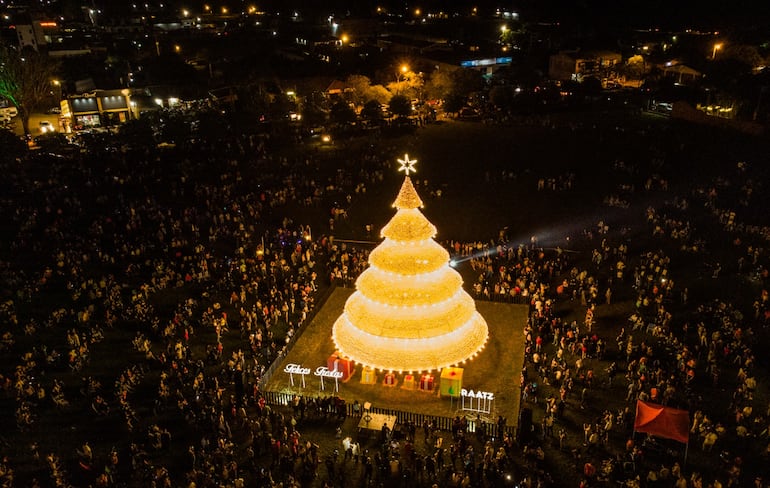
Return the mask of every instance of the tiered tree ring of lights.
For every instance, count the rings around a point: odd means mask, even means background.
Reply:
[[[419,211],[423,204],[409,177],[416,162],[406,155],[399,168],[406,176],[394,204],[397,212],[380,232],[384,240],[369,255],[369,266],[356,281],[356,290],[347,300],[343,312],[333,325],[333,341],[341,354],[360,364],[384,371],[413,372],[431,371],[457,365],[476,356],[488,340],[488,326],[476,309],[474,301],[463,289],[461,275],[449,266],[449,253],[435,241],[436,227]]]

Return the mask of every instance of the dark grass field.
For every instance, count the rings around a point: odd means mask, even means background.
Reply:
[[[726,161],[763,158],[755,142],[743,144],[741,135],[711,132],[707,129],[677,126],[676,122],[642,115],[606,114],[564,114],[546,122],[534,119],[531,125],[507,127],[460,121],[449,121],[427,126],[413,135],[382,142],[383,154],[392,161],[392,172],[388,174],[381,188],[371,188],[348,212],[349,222],[334,229],[338,238],[361,237],[365,223],[373,223],[377,230],[392,216],[391,205],[401,181],[397,160],[405,153],[418,161],[413,179],[425,204],[424,213],[438,228],[437,239],[487,240],[496,238],[499,230],[505,227],[523,242],[538,234],[544,239],[557,241],[591,227],[602,219],[611,224],[634,226],[634,217],[648,206],[663,203],[656,192],[637,192],[629,208],[612,208],[602,204],[609,193],[624,195],[621,185],[632,185],[639,191],[650,174],[667,178],[670,188],[686,188],[698,180],[705,180],[721,171]],[[574,183],[569,191],[537,191],[539,178],[560,178],[572,174]],[[344,153],[332,153],[328,165],[344,165]],[[626,170],[616,169],[618,162],[624,163]],[[701,137],[708,139],[708,144],[699,143]],[[440,189],[441,197],[430,196]]]

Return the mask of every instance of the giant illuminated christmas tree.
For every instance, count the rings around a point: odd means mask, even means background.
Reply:
[[[476,310],[474,300],[462,289],[462,278],[458,272],[449,266],[449,253],[435,241],[436,228],[419,210],[423,204],[409,177],[409,173],[414,171],[414,162],[407,156],[400,163],[406,177],[393,205],[398,211],[381,232],[384,241],[373,250],[369,257],[369,266],[356,281],[356,290],[347,301],[343,312],[333,326],[333,340],[339,352],[360,364],[385,371],[414,372],[428,371],[459,364],[472,357],[484,346],[488,337],[488,328],[484,319]]]

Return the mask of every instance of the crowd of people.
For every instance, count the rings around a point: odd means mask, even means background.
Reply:
[[[524,329],[526,356],[520,384],[524,407],[535,411],[530,433],[484,438],[461,427],[445,433],[425,424],[422,443],[411,429],[402,439],[388,434],[369,446],[337,439],[330,446],[301,432],[319,423],[333,431],[346,425],[330,397],[299,397],[295,408],[267,404],[259,381],[315,311],[329,286],[351,286],[366,267],[370,246],[342,242],[334,236],[369,188],[382,183],[397,154],[386,139],[349,148],[331,173],[316,151],[285,155],[270,139],[230,130],[216,138],[199,135],[168,149],[105,135],[84,143],[84,150],[63,160],[43,154],[7,168],[1,200],[5,240],[0,271],[4,287],[0,315],[7,327],[2,336],[2,401],[16,412],[5,421],[0,474],[4,483],[32,486],[341,486],[348,481],[399,486],[498,486],[511,480],[528,487],[550,486],[565,463],[583,477],[583,487],[611,479],[646,486],[746,486],[748,474],[767,477],[746,446],[768,444],[766,400],[758,382],[757,339],[770,315],[767,293],[758,291],[750,311],[723,295],[697,301],[687,293],[692,277],[675,262],[695,259],[709,263],[704,279],[717,281],[737,275],[761,284],[765,277],[767,228],[742,221],[721,190],[742,187],[737,205],[749,206],[752,195],[751,167],[743,162],[734,173],[680,193],[657,173],[666,168],[660,160],[649,172],[616,163],[613,167],[629,202],[655,195],[658,205],[628,208],[644,226],[631,229],[598,219],[566,240],[515,242],[508,229],[480,242],[446,241],[477,299],[529,304],[529,318]],[[700,474],[682,462],[658,464],[652,445],[632,436],[634,403],[639,398],[690,410],[692,443],[715,468]],[[708,238],[687,215],[688,206],[706,207],[715,227],[733,240],[727,253],[708,253]],[[567,193],[580,190],[581,177],[571,173],[535,176],[536,189]],[[61,444],[39,436],[64,422],[76,426]],[[731,391],[729,406],[704,399],[705,392]],[[633,304],[624,319],[605,312],[622,300]],[[375,241],[377,229],[367,223],[360,236]],[[418,181],[417,187],[437,199],[443,194]],[[288,209],[294,205],[307,220],[294,219]],[[646,182],[631,186],[625,177]]]
[[[170,149],[107,134],[83,141],[84,149],[65,161],[48,154],[33,155],[23,166],[9,166],[2,199],[6,240],[2,265],[4,348],[17,363],[4,365],[2,380],[5,401],[16,410],[15,423],[3,431],[33,434],[55,425],[57,412],[75,423],[77,414],[94,416],[91,445],[84,456],[87,437],[77,442],[77,451],[56,452],[57,445],[35,442],[36,456],[28,457],[27,446],[16,448],[4,458],[3,480],[11,484],[16,471],[28,486],[69,485],[117,486],[130,484],[177,486],[183,481],[200,486],[240,486],[275,444],[289,446],[296,427],[263,401],[259,388],[260,377],[314,311],[319,289],[328,287],[327,272],[341,284],[361,271],[356,253],[334,242],[328,228],[314,234],[309,223],[296,223],[281,212],[291,202],[344,219],[344,209],[370,185],[382,180],[385,158],[369,148],[347,154],[348,163],[332,174],[307,178],[322,161],[314,157],[278,156],[263,138],[233,132],[218,140],[200,136]],[[105,427],[116,433],[116,448],[101,451]],[[182,457],[193,458],[180,474],[179,438],[186,439]],[[119,370],[111,371],[112,363],[111,354],[125,362]],[[270,470],[256,471],[258,478],[270,478]]]
[[[594,417],[583,423],[583,438],[566,441],[583,479],[581,486],[620,482],[630,486],[766,486],[769,478],[764,466],[769,441],[767,427],[770,412],[765,392],[758,394],[760,372],[755,350],[762,345],[768,318],[764,276],[767,262],[763,227],[740,222],[734,212],[717,207],[738,203],[731,198],[718,198],[717,187],[750,186],[744,162],[728,180],[729,168],[717,180],[704,182],[702,187],[682,187],[690,193],[672,194],[667,185],[660,188],[667,203],[646,210],[647,222],[631,240],[627,233],[601,231],[607,224],[598,222],[602,243],[591,252],[593,257],[587,269],[572,268],[569,277],[551,297],[558,302],[553,308],[533,294],[530,321],[525,329],[527,361],[521,384],[526,402],[541,413],[540,431],[543,441],[553,437],[553,424],[571,425],[579,418]],[[635,405],[638,399],[689,411],[692,422],[688,445],[672,446],[634,432]],[[629,291],[634,305],[622,322],[611,307],[612,290]],[[580,300],[570,324],[552,309],[559,310],[559,296],[572,289],[568,301]],[[712,211],[699,230],[687,216],[687,206],[701,206]],[[742,289],[755,295],[751,300],[734,300],[740,282],[753,284]],[[699,286],[699,300],[693,301],[688,289]],[[518,279],[501,275],[511,288]],[[721,238],[731,241],[729,249],[722,249]],[[684,451],[701,450],[690,454],[689,467]],[[531,395],[536,384],[541,385],[538,395]],[[625,402],[610,401],[618,394]],[[561,437],[558,449],[565,450]],[[493,262],[494,269],[505,269]]]

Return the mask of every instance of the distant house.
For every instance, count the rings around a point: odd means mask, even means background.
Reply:
[[[24,48],[31,48],[38,52],[41,48],[45,48],[47,44],[52,43],[52,36],[58,32],[58,26],[56,21],[41,19],[32,19],[27,15],[21,15],[21,21],[10,27],[16,32],[16,37],[19,47]]]
[[[588,51],[578,50],[574,51],[562,51],[549,57],[549,76],[552,80],[563,81],[569,80],[582,82],[585,77],[595,77],[601,80],[607,77],[607,73],[622,62],[622,58],[621,54],[611,51]]]
[[[353,92],[353,88],[349,87],[345,82],[338,80],[334,80],[326,87],[325,93],[329,96],[341,96],[345,93]]]
[[[334,36],[309,33],[303,33],[302,35],[298,35],[295,39],[295,44],[312,48],[330,47],[335,48],[341,47],[343,43],[342,40]]]
[[[45,44],[45,41],[37,25],[33,24],[17,24],[15,28],[18,44],[22,49],[28,47],[38,51],[38,46]]]
[[[336,52],[342,47],[343,43],[342,39],[334,36],[312,32],[308,32],[297,35],[294,42],[304,55],[320,60],[327,63],[331,62]]]
[[[704,75],[698,71],[685,65],[679,64],[671,66],[667,66],[663,68],[663,78],[673,79],[674,82],[681,85],[689,85],[694,83],[701,79]]]

